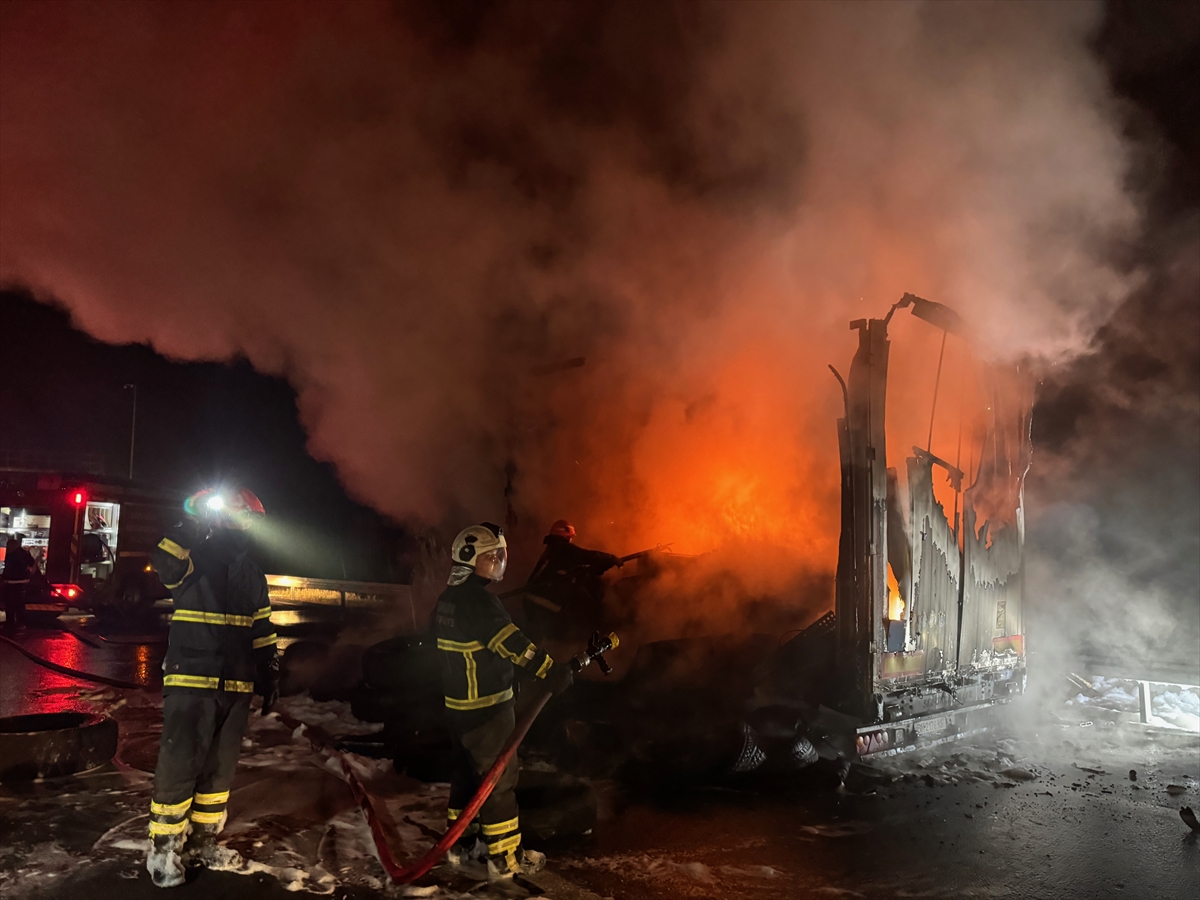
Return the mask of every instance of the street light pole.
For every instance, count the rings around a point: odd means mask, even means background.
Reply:
[[[123,389],[131,389],[133,393],[129,462],[129,472],[128,477],[131,482],[133,478],[134,457],[136,430],[137,392],[137,384],[126,384]]]

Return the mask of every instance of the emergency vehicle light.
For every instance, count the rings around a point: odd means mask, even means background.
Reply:
[[[77,585],[71,584],[54,584],[52,587],[55,594],[65,599],[71,600],[80,596],[81,590]]]
[[[81,490],[77,490],[72,495],[72,503],[77,507],[83,506],[87,499],[85,492]]]

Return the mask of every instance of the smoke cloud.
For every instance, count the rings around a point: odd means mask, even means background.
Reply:
[[[1061,363],[1087,350],[1096,330],[1142,281],[1126,250],[1141,221],[1124,183],[1129,160],[1104,72],[1090,46],[1101,12],[1093,4],[731,4],[475,3],[119,4],[6,3],[0,11],[0,277],[61,299],[84,329],[107,342],[146,342],[177,360],[245,358],[293,383],[314,457],[331,461],[354,496],[397,518],[444,525],[506,516],[506,498],[530,535],[564,514],[576,522],[583,542],[625,552],[672,540],[678,552],[754,547],[741,576],[750,595],[781,593],[834,568],[838,528],[836,419],[842,400],[826,364],[847,365],[856,343],[847,320],[882,313],[907,290],[952,305],[985,337],[986,355]],[[939,333],[896,323],[912,362],[891,384],[890,414],[926,428]]]

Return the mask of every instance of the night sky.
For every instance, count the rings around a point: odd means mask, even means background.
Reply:
[[[305,436],[297,418],[294,393],[284,379],[260,375],[242,359],[221,363],[182,363],[170,361],[146,346],[104,344],[73,327],[66,311],[50,302],[40,302],[21,289],[0,291],[0,340],[4,359],[0,403],[0,450],[17,455],[54,454],[54,462],[65,471],[95,472],[124,481],[128,473],[133,396],[125,384],[137,384],[134,483],[189,492],[211,484],[240,484],[253,488],[271,515],[283,517],[306,532],[306,552],[270,562],[272,568],[302,575],[388,581],[406,577],[409,543],[402,527],[347,497],[329,463],[317,463],[305,450]]]

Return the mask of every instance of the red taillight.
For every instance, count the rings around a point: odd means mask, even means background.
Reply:
[[[79,586],[72,584],[52,584],[53,593],[62,599],[71,600],[78,598],[82,595],[82,590]]]
[[[84,491],[75,491],[72,495],[72,502],[76,507],[80,507],[84,505],[87,499]]]

